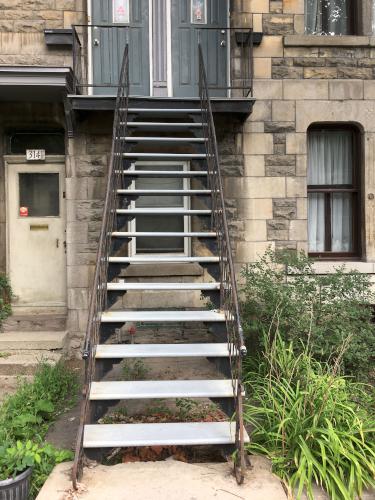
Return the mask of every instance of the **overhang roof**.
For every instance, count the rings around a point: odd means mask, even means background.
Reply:
[[[73,81],[73,71],[68,67],[19,66],[0,66],[0,101],[15,101],[60,102],[72,91]]]

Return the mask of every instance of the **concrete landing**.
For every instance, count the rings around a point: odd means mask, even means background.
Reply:
[[[71,463],[60,464],[54,470],[39,494],[36,500],[66,500],[74,498],[85,500],[176,500],[267,500],[286,500],[287,497],[279,480],[270,471],[270,466],[268,461],[261,457],[252,457],[252,469],[248,471],[245,485],[238,486],[233,476],[231,467],[226,463],[188,464],[171,459],[160,462],[147,462],[120,464],[109,467],[99,465],[92,468],[85,468],[81,482],[82,490],[76,497],[72,496],[70,477]]]

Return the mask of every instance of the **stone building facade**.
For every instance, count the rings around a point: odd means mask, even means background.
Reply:
[[[315,125],[351,125],[358,131],[359,145],[356,167],[360,170],[359,205],[359,250],[355,256],[319,258],[316,265],[321,272],[328,272],[335,263],[350,260],[350,266],[368,274],[375,274],[375,61],[375,39],[372,35],[372,1],[363,0],[357,14],[356,34],[331,36],[305,34],[305,0],[230,0],[230,24],[232,28],[252,28],[254,32],[263,34],[262,42],[253,49],[254,82],[253,87],[254,106],[246,121],[234,114],[231,120],[217,114],[217,132],[234,248],[234,256],[237,268],[258,258],[269,247],[308,251],[308,203],[307,182],[309,129]],[[71,68],[73,64],[71,46],[47,45],[44,30],[68,29],[73,24],[85,24],[90,21],[90,10],[84,0],[37,0],[33,1],[3,0],[0,4],[0,100],[1,155],[3,159],[0,165],[0,272],[9,272],[7,197],[7,172],[14,159],[24,163],[24,156],[9,149],[9,135],[15,131],[62,131],[64,135],[64,149],[57,159],[47,155],[47,160],[60,161],[64,164],[64,208],[66,215],[66,304],[56,312],[66,315],[71,347],[77,348],[86,326],[90,286],[92,282],[111,145],[113,111],[104,104],[95,111],[91,109],[72,115],[68,96],[73,93]],[[59,68],[66,71],[60,79],[40,81],[40,75]],[[231,46],[232,67],[237,65],[238,47]],[[30,80],[19,81],[20,68]],[[42,89],[58,89],[48,96]]]

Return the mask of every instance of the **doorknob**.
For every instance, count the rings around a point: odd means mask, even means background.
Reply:
[[[99,46],[100,42],[99,43],[99,39],[95,38],[93,42],[94,46]]]
[[[220,46],[223,47],[227,46],[226,45],[226,41],[224,40],[223,40],[220,42]]]

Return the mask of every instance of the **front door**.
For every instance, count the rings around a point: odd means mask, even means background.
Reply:
[[[129,43],[131,95],[147,96],[151,93],[155,96],[196,97],[199,95],[198,82],[198,40],[201,44],[206,64],[207,77],[211,96],[227,96],[228,64],[228,0],[94,0],[92,4],[92,22],[91,35],[94,93],[99,94],[115,94],[125,44]]]
[[[92,4],[92,24],[97,26],[91,28],[91,37],[93,64],[93,75],[94,93],[99,94],[117,94],[117,88],[125,45],[129,42],[130,80],[130,91],[132,95],[146,96],[150,94],[150,83],[149,30],[149,0],[94,0]]]
[[[8,269],[14,295],[14,308],[22,308],[24,312],[40,310],[49,311],[59,310],[66,306],[66,289],[65,216],[63,191],[64,179],[64,164],[41,165],[17,164],[8,163],[7,170],[7,210],[8,232]]]
[[[172,63],[173,95],[179,97],[191,97],[198,96],[199,69],[198,50],[198,41],[200,41],[203,51],[207,75],[208,84],[211,88],[210,96],[227,96],[227,69],[228,47],[228,4],[227,0],[172,0]]]

